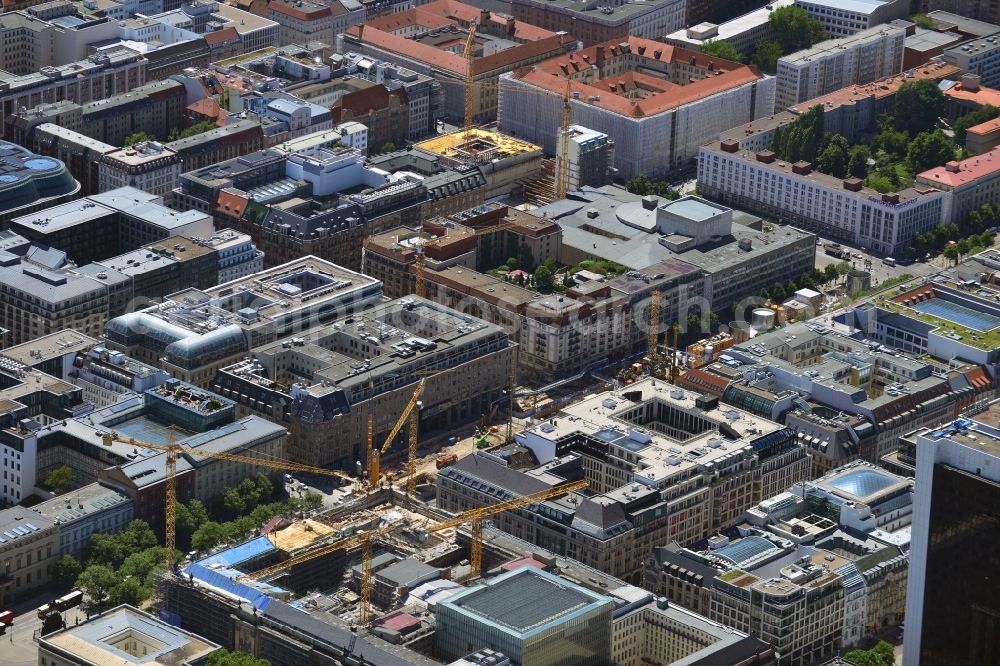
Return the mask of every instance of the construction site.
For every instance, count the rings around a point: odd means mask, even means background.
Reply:
[[[435,664],[435,612],[438,603],[479,583],[483,575],[500,573],[526,566],[552,570],[599,589],[621,583],[595,572],[563,559],[486,525],[492,515],[585,489],[587,482],[577,481],[516,498],[497,498],[496,504],[451,516],[406,499],[401,493],[387,488],[372,492],[352,508],[273,519],[248,540],[181,563],[174,572],[163,576],[160,587],[160,618],[220,643],[262,655],[282,655],[281,663],[340,661],[344,663]]]

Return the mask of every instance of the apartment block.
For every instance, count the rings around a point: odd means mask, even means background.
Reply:
[[[573,122],[585,127],[598,128],[615,142],[615,164],[620,178],[628,179],[641,174],[656,178],[687,164],[696,156],[699,146],[713,139],[727,129],[773,113],[775,78],[764,76],[744,65],[709,58],[694,51],[632,36],[626,40],[607,42],[518,69],[500,77],[499,124],[503,131],[542,146],[546,153],[555,154],[558,129],[563,123],[563,98],[569,85]]]
[[[726,139],[707,144],[700,149],[698,168],[698,191],[734,206],[742,207],[796,226],[847,240],[877,254],[899,257],[908,255],[915,234],[927,232],[950,218],[951,194],[923,184],[894,193],[881,194],[864,186],[861,180],[853,178],[841,179],[817,172],[809,162],[790,164],[779,159],[769,150],[752,151],[742,148],[739,139]]]
[[[965,73],[978,76],[982,85],[991,88],[1000,87],[1000,31],[993,34],[961,43],[944,50],[942,57],[945,61],[958,67]]]
[[[895,26],[882,26],[861,31],[848,37],[821,42],[808,49],[784,56],[778,60],[776,77],[775,110],[781,111],[793,105],[825,95],[854,84],[864,84],[897,74],[902,70],[906,32],[904,28]]]

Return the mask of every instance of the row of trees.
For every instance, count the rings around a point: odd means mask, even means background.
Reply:
[[[780,303],[793,296],[796,290],[804,288],[815,289],[819,286],[833,282],[845,275],[853,268],[849,263],[845,261],[837,264],[829,264],[823,270],[815,269],[810,273],[802,275],[796,280],[791,280],[784,284],[777,282],[770,288],[763,288],[757,293],[761,298],[770,300],[775,303]]]
[[[670,187],[666,181],[655,181],[648,179],[644,174],[633,178],[626,183],[626,191],[640,196],[653,195],[670,200],[675,200],[680,197],[680,193],[676,190]]]
[[[980,208],[970,212],[959,224],[940,225],[925,233],[916,235],[912,242],[913,249],[918,255],[943,249],[946,257],[956,261],[964,256],[992,246],[994,235],[990,230],[1000,222],[1000,205],[995,207],[985,203]],[[954,245],[946,245],[951,240],[957,241]]]

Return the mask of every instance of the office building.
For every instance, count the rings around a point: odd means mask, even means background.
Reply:
[[[686,25],[691,27],[683,27],[663,37],[665,43],[699,52],[705,44],[712,41],[727,41],[745,58],[750,58],[755,51],[758,41],[773,39],[774,35],[769,19],[771,13],[776,9],[794,5],[796,0],[771,0],[764,6],[732,19],[718,23],[711,22],[718,14],[709,17],[708,21],[696,24],[689,21]]]
[[[31,109],[41,103],[65,100],[81,104],[108,98],[112,95],[127,92],[145,83],[147,60],[143,55],[128,49],[97,52],[83,60],[59,66],[45,67],[44,71],[15,75],[0,72],[0,122],[5,122],[7,117],[15,114],[21,109]]]
[[[570,654],[574,664],[585,666],[604,666],[610,658],[612,600],[534,567],[522,567],[496,577],[448,598],[437,605],[436,649],[446,658],[455,659],[469,653],[468,644],[481,648],[486,647],[503,653],[516,666],[562,664]]]
[[[985,413],[972,419],[958,419],[948,425],[917,436],[916,450],[916,492],[914,498],[912,541],[903,651],[904,662],[915,666],[947,663],[990,664],[1000,658],[996,638],[995,619],[999,614],[1000,587],[989,566],[984,566],[991,556],[991,548],[997,545],[997,508],[1000,498],[1000,432],[994,424],[998,409],[993,405]]]
[[[566,33],[544,29],[526,22],[500,16],[454,0],[436,0],[411,9],[372,19],[337,36],[337,52],[342,53],[352,52],[401,65],[421,74],[441,79],[444,95],[443,115],[453,120],[464,119],[467,61],[460,51],[472,22],[476,22],[476,51],[473,76],[477,94],[473,96],[473,117],[477,125],[497,118],[497,77],[501,74],[562,54],[575,48],[576,38]],[[562,96],[564,85],[559,89]]]
[[[949,217],[945,221],[949,223],[963,223],[971,211],[979,209],[983,204],[996,202],[1000,186],[1000,149],[991,151],[959,161],[950,161],[943,166],[924,171],[916,176],[916,182],[952,193]],[[998,158],[998,165],[993,164],[993,158]]]
[[[698,167],[698,189],[707,196],[803,228],[820,232],[829,237],[841,238],[877,254],[895,257],[908,256],[915,235],[929,231],[948,219],[952,194],[922,184],[893,193],[879,193],[867,187],[857,178],[841,179],[815,171],[810,162],[786,163],[768,149],[743,148],[740,140],[728,138],[701,146]]]
[[[543,0],[512,0],[511,13],[515,19],[556,32],[570,33],[586,47],[613,40],[622,40],[631,37],[658,39],[683,27],[685,22],[687,0],[656,0],[644,3],[614,2],[598,8],[579,4],[570,0],[547,2]]]
[[[416,297],[409,297],[370,307],[370,302],[356,302],[354,315],[339,317],[328,326],[290,338],[279,338],[252,347],[253,358],[225,365],[210,384],[213,390],[239,403],[242,408],[289,425],[290,434],[289,456],[304,463],[353,470],[356,462],[364,459],[370,416],[376,439],[382,442],[421,380],[425,382],[421,398],[420,431],[426,433],[476,419],[503,395],[502,387],[507,386],[516,354],[505,332],[499,327]],[[331,430],[340,433],[335,441],[329,440]],[[398,445],[389,455],[399,455]],[[362,305],[369,305],[361,315]]]
[[[525,182],[536,179],[541,172],[542,152],[540,147],[526,141],[496,131],[474,128],[470,132],[459,131],[434,137],[415,144],[414,148],[431,154],[440,158],[443,164],[455,169],[473,165],[478,166],[486,179],[486,199],[519,191]]]
[[[896,26],[882,26],[864,30],[848,37],[823,41],[807,49],[783,56],[777,61],[777,78],[774,111],[781,111],[796,104],[828,94],[851,85],[867,83],[898,74],[902,69],[906,32],[904,28]]]
[[[691,544],[735,522],[752,505],[806,478],[809,468],[808,457],[792,431],[771,421],[720,403],[717,399],[683,391],[661,381],[646,379],[628,386],[628,391],[598,393],[564,408],[556,417],[514,435],[518,444],[532,451],[540,466],[517,470],[501,457],[473,454],[438,472],[438,506],[448,511],[460,511],[494,502],[493,495],[523,494],[580,478],[589,480],[592,493],[543,502],[538,508],[505,513],[493,520],[500,529],[626,580],[637,576],[653,548],[668,538]]]
[[[417,247],[425,254],[426,297],[450,307],[461,308],[504,328],[519,345],[519,370],[527,380],[548,380],[572,374],[608,358],[620,358],[642,350],[649,341],[645,326],[651,292],[658,289],[663,297],[661,312],[663,326],[686,317],[687,309],[705,304],[710,287],[706,274],[694,265],[669,257],[655,260],[641,270],[610,278],[587,271],[576,272],[573,285],[563,294],[543,294],[516,284],[513,276],[506,280],[484,273],[503,263],[512,246],[532,255],[532,262],[562,257],[560,228],[538,210],[538,217],[495,204],[424,223],[421,229],[398,227],[367,239],[365,246],[365,272],[384,281],[389,296],[404,296],[413,292]]]
[[[0,607],[9,608],[16,602],[33,596],[51,581],[56,561],[60,558],[59,526],[49,519],[22,506],[15,506],[0,511],[0,559],[3,574],[0,578]]]
[[[325,132],[319,146],[308,146],[290,153],[291,144],[252,153],[183,174],[174,195],[174,205],[212,212],[219,226],[228,227],[255,237],[268,265],[274,266],[309,253],[352,269],[360,269],[362,244],[367,236],[403,224],[415,224],[434,215],[454,213],[482,203],[487,183],[479,165],[448,166],[445,157],[418,150],[399,151],[366,161],[356,151],[342,146],[324,147],[330,139]]]
[[[121,351],[138,360],[167,370],[172,376],[200,386],[210,386],[218,369],[243,359],[253,348],[304,332],[313,326],[324,325],[379,302],[382,293],[381,284],[376,280],[312,256],[305,257],[204,291],[191,288],[171,294],[162,304],[117,317],[109,322],[105,333],[109,350]]]
[[[0,141],[0,228],[7,229],[9,220],[72,199],[79,195],[81,184],[74,178],[65,164],[58,160],[37,155],[20,146]]]
[[[905,0],[795,0],[795,5],[805,10],[809,17],[819,21],[830,38],[837,39],[850,36],[862,31],[899,19],[907,19],[910,14],[910,3]]]
[[[697,154],[698,146],[717,137],[724,130],[773,113],[775,78],[764,76],[744,65],[708,58],[700,53],[631,36],[625,41],[606,42],[568,55],[560,55],[500,76],[499,125],[502,131],[542,146],[546,153],[555,154],[558,129],[563,124],[563,100],[569,83],[573,122],[585,127],[599,128],[615,142],[615,164],[620,178],[628,179],[641,174],[657,178],[688,163]]]
[[[649,663],[664,664],[680,663],[695,666],[708,666],[721,663],[744,666],[772,666],[777,663],[773,649],[761,640],[678,605],[662,597],[656,598],[648,591],[632,586],[623,586],[607,592],[614,604],[612,624],[612,663],[622,666],[642,666]]]
[[[220,647],[196,634],[190,633],[128,605],[121,605],[90,618],[85,622],[56,631],[39,639],[39,662],[61,666],[89,666],[96,663],[116,663],[125,666],[194,666],[201,663]]]
[[[93,534],[115,534],[126,529],[133,517],[132,499],[120,491],[97,483],[92,483],[35,505],[32,509],[59,527],[59,556],[68,555],[79,560],[89,546]]]
[[[105,152],[98,161],[99,181],[99,191],[104,192],[126,186],[132,187],[169,200],[181,172],[181,161],[176,152],[160,143],[153,141],[145,141],[134,145]]]
[[[180,159],[185,170],[199,169],[225,160],[232,159],[260,150],[264,148],[264,133],[260,122],[248,118],[192,136],[168,142],[165,147],[175,152]]]
[[[676,201],[666,201],[653,196],[639,197],[614,186],[572,191],[567,198],[536,209],[533,214],[557,224],[563,234],[558,257],[561,264],[573,266],[584,260],[607,259],[636,270],[646,270],[655,263],[681,261],[700,269],[710,277],[700,309],[691,301],[678,320],[685,323],[688,315],[722,311],[746,296],[756,295],[761,287],[792,279],[810,270],[814,261],[815,245],[813,235],[794,228],[766,226],[760,218],[693,196],[688,196]]]
[[[161,385],[169,379],[169,375],[161,369],[134,360],[117,351],[109,352],[103,345],[95,344],[88,349],[72,353],[71,365],[62,373],[55,375],[83,389],[82,398],[88,403],[93,405],[95,409],[101,409]]]
[[[196,211],[177,212],[164,206],[162,197],[131,187],[123,187],[15,218],[10,223],[10,229],[33,242],[59,249],[79,266],[134,250],[151,243],[164,241],[172,236],[197,237],[210,237],[214,231],[211,218]]]
[[[72,175],[81,184],[80,196],[87,196],[101,192],[98,166],[103,156],[115,150],[114,146],[98,141],[80,133],[52,123],[45,123],[37,126],[33,134],[32,148],[40,154],[56,158],[66,165]]]
[[[218,275],[216,283],[220,285],[260,272],[264,271],[264,254],[256,246],[250,236],[227,229],[214,232],[208,239],[194,239],[199,243],[216,251],[218,258]]]

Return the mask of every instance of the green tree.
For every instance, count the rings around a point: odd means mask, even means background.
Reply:
[[[817,20],[809,17],[807,12],[800,7],[792,5],[773,10],[769,17],[769,23],[784,53],[790,53],[809,47],[825,38],[826,34],[821,23]]]
[[[201,525],[191,536],[191,547],[196,550],[202,551],[206,551],[211,549],[223,541],[225,534],[223,528],[219,523],[212,521],[208,521]]]
[[[881,151],[898,159],[905,156],[909,141],[909,137],[905,132],[897,130],[890,124],[882,124],[878,133],[872,141],[872,150],[877,152]]]
[[[125,530],[116,536],[116,539],[120,545],[122,559],[127,558],[129,555],[153,548],[157,545],[157,540],[155,535],[147,522],[140,519],[133,519]]]
[[[521,245],[518,261],[518,267],[527,272],[533,271],[535,267],[535,261],[530,248],[526,245]]]
[[[56,564],[54,574],[57,584],[61,587],[69,587],[73,585],[82,571],[82,567],[78,560],[67,554],[61,557]]]
[[[911,142],[908,149],[906,160],[907,166],[911,171],[918,173],[931,168],[943,165],[955,157],[955,147],[950,138],[939,129],[932,132],[924,132],[917,135]]]
[[[819,154],[823,149],[826,142],[826,136],[824,132],[824,108],[820,105],[816,105],[786,126],[777,128],[774,133],[773,150],[779,158],[791,162],[805,160],[815,164]]]
[[[89,555],[88,564],[99,564],[112,567],[117,567],[125,557],[120,544],[115,535],[100,533],[96,533],[92,535],[88,551]]]
[[[397,149],[396,145],[393,142],[389,141],[383,144],[379,152],[383,154],[396,151]]]
[[[918,13],[910,16],[909,20],[918,26],[925,29],[934,30],[936,25],[933,19],[924,13]]]
[[[851,263],[847,261],[841,261],[836,264],[836,268],[838,275],[842,277],[845,276],[853,270]]]
[[[112,588],[119,583],[120,579],[113,569],[105,565],[96,564],[86,567],[77,579],[76,587],[83,591],[90,600],[90,604],[97,609],[105,607],[109,599]]]
[[[158,546],[131,555],[124,560],[117,572],[123,577],[132,576],[144,586],[153,587],[157,573],[165,568],[166,547]],[[179,561],[184,554],[175,551],[175,560]]]
[[[60,495],[68,491],[73,484],[73,473],[72,468],[64,464],[53,470],[47,477],[43,485],[50,490],[56,495]]]
[[[303,509],[307,510],[319,510],[323,505],[323,501],[322,496],[317,493],[312,492],[308,492],[302,500]]]
[[[946,258],[953,261],[957,262],[959,255],[958,249],[957,245],[950,245],[944,248],[943,253]]]
[[[851,147],[848,152],[847,174],[851,176],[862,179],[867,178],[868,166],[868,161],[870,158],[870,153],[867,147],[863,145],[857,145]]]
[[[706,55],[734,62],[741,63],[743,59],[742,55],[738,52],[731,42],[724,40],[710,40],[702,45],[701,52]]]
[[[209,655],[205,663],[206,666],[271,666],[270,660],[260,659],[248,654],[239,652],[231,652],[222,648]]]
[[[786,299],[787,295],[785,288],[780,282],[776,282],[768,291],[771,300],[776,303],[781,303]]]
[[[653,186],[652,182],[644,175],[638,175],[626,182],[626,190],[630,193],[642,196],[648,195]]]
[[[246,503],[238,488],[231,487],[226,489],[223,495],[223,506],[225,510],[235,517],[242,515],[246,507]]]
[[[847,652],[844,656],[845,661],[858,666],[893,666],[895,662],[894,649],[892,645],[885,641],[879,641],[875,646],[868,650],[864,650],[858,649]]]
[[[693,313],[688,315],[687,320],[687,333],[698,333],[703,332],[702,323],[702,315],[699,313]]]
[[[542,292],[548,293],[552,291],[554,282],[552,270],[547,265],[542,265],[537,268],[534,273],[533,276],[535,288]]]
[[[777,62],[784,54],[780,43],[772,40],[762,40],[757,42],[752,58],[752,63],[765,73],[774,75],[776,72]]]
[[[966,142],[967,130],[972,127],[996,118],[1000,115],[1000,109],[992,105],[986,105],[961,117],[953,125],[955,142],[960,146],[964,146]]]
[[[828,264],[823,270],[823,275],[826,282],[834,282],[838,279],[839,275],[837,268],[834,264]]]
[[[865,184],[870,188],[881,193],[888,193],[893,192],[896,188],[888,178],[880,175],[871,176],[867,179]]]
[[[126,137],[123,146],[130,147],[138,143],[150,141],[155,141],[156,137],[144,131],[140,131],[131,134]]]
[[[258,473],[254,480],[258,494],[261,499],[268,499],[272,497],[274,490],[271,480],[264,473]]]
[[[127,604],[138,607],[152,596],[152,590],[134,577],[129,576],[119,582],[110,589],[108,593],[108,598],[111,606],[115,606],[123,604]]]
[[[825,146],[817,158],[816,168],[821,172],[841,179],[847,175],[850,146],[846,138],[840,135],[828,135]]]
[[[904,82],[897,91],[895,98],[894,118],[897,129],[908,132],[911,136],[929,130],[935,126],[939,117],[943,115],[945,104],[944,96],[936,81],[925,79],[915,80],[911,79]]]
[[[563,277],[563,286],[567,288],[571,288],[576,285],[575,281],[571,273],[566,272]]]

